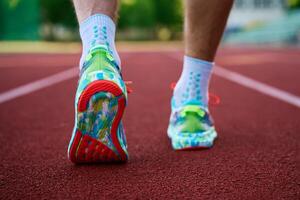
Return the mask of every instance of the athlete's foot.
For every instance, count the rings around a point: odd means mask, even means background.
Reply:
[[[168,135],[171,140],[172,146],[175,150],[193,149],[204,148],[209,148],[213,146],[214,141],[217,136],[213,122],[208,110],[196,104],[187,104],[177,109],[173,108],[172,107],[172,111],[169,124],[168,131]]]
[[[88,163],[101,162],[124,161],[128,160],[127,146],[124,131],[121,120],[126,105],[127,97],[127,93],[125,84],[120,73],[119,68],[110,52],[105,45],[97,45],[92,48],[87,55],[82,68],[75,99],[75,124],[71,140],[70,141],[68,151],[68,156],[71,161],[75,163]]]
[[[173,148],[177,150],[179,149],[200,148],[204,148],[211,147],[217,135],[212,120],[208,111],[208,89],[209,81],[213,65],[213,63],[199,59],[185,56],[183,70],[179,80],[174,89],[171,106],[172,110],[170,120],[168,131],[168,135],[171,139]]]

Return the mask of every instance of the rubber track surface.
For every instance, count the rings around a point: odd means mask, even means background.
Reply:
[[[134,93],[129,95],[129,104],[124,117],[130,156],[128,164],[73,165],[67,158],[67,147],[73,124],[73,100],[76,87],[77,77],[0,105],[0,199],[169,199],[300,199],[299,157],[300,125],[300,109],[213,75],[210,91],[221,97],[221,105],[210,107],[220,136],[213,148],[209,150],[175,152],[171,148],[166,132],[170,110],[169,104],[171,93],[169,86],[172,81],[176,81],[179,75],[181,62],[168,56],[167,53],[122,53],[125,80],[133,80]],[[247,55],[254,58],[260,53],[274,53],[281,58],[282,64],[279,60],[239,65],[224,64],[226,68],[230,69],[297,95],[300,95],[300,78],[294,79],[296,73],[300,74],[299,59],[288,59],[294,56],[295,50],[250,50],[223,49],[219,54],[217,61],[230,56]],[[0,55],[0,83],[2,92],[18,86],[50,75],[76,65],[80,55],[66,56],[66,62],[61,55]],[[182,54],[170,53],[175,57]],[[40,57],[40,65],[35,62]]]

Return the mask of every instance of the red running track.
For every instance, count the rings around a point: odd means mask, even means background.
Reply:
[[[180,53],[143,53],[123,53],[123,71],[126,79],[134,82],[133,86],[134,92],[129,98],[129,104],[124,117],[130,156],[130,160],[127,164],[73,165],[67,158],[67,147],[71,134],[73,123],[73,100],[76,87],[77,78],[73,78],[9,101],[0,104],[0,199],[171,199],[300,199],[299,153],[300,129],[300,108],[247,88],[214,75],[211,84],[211,92],[221,97],[221,104],[210,108],[215,119],[219,137],[214,147],[209,150],[174,152],[167,137],[166,132],[170,110],[169,101],[171,94],[170,83],[177,80],[180,71],[181,61],[175,59]],[[299,50],[281,49],[277,50],[267,49],[222,49],[217,58],[217,62],[226,68],[296,95],[300,97],[299,62]],[[29,55],[0,55],[0,94],[16,87],[51,75],[75,66],[78,60],[78,55]]]

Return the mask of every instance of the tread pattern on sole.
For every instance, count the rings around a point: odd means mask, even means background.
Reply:
[[[118,100],[118,109],[115,117],[113,121],[110,133],[112,138],[112,141],[117,150],[119,155],[118,155],[113,151],[105,145],[98,140],[86,134],[84,135],[77,129],[72,143],[69,157],[71,161],[75,163],[100,162],[123,161],[127,161],[128,157],[126,152],[122,147],[119,140],[117,131],[126,105],[126,100],[125,96],[122,91],[117,84],[110,81],[103,80],[99,80],[93,82],[84,90],[79,98],[77,110],[78,112],[82,112],[86,110],[88,105],[89,99],[95,94],[99,92],[108,92],[114,95]]]
[[[80,131],[77,131],[72,145],[71,152],[71,156],[70,158],[72,162],[78,163],[99,162],[105,162],[118,161],[119,157],[114,152],[99,141],[87,135],[82,135]]]
[[[113,94],[115,96],[121,96],[123,93],[121,89],[114,83],[110,81],[102,80],[98,80],[100,81],[95,81],[88,86],[82,93],[79,99],[78,106],[78,111],[81,112],[82,112],[87,109],[87,107],[89,100],[95,93],[100,92],[109,92]]]

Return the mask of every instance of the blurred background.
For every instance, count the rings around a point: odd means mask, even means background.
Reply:
[[[248,43],[251,44],[271,44],[281,45],[286,44],[299,46],[300,40],[300,0],[235,0],[234,4],[223,39],[223,43],[234,44]],[[79,41],[78,26],[71,0],[0,0],[0,41],[55,41],[64,42]],[[123,41],[174,41],[182,39],[182,16],[183,18],[182,0],[121,0],[120,17],[118,24],[118,32],[117,39]]]

